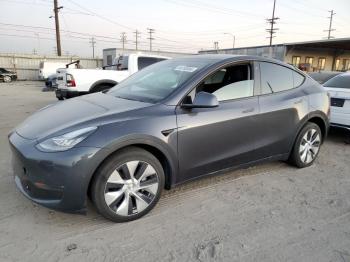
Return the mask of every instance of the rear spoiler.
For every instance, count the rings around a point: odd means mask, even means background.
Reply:
[[[77,61],[74,61],[70,63],[66,64],[66,68],[70,67],[69,66],[69,65],[76,64],[77,64],[77,67],[81,66],[80,65],[80,60],[75,60]]]

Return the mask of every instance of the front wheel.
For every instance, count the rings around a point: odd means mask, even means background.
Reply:
[[[289,161],[294,165],[300,168],[306,167],[312,165],[318,155],[321,146],[322,140],[322,134],[319,126],[314,123],[307,123],[302,129],[296,139]]]
[[[124,222],[134,220],[139,218],[146,214],[155,206],[159,199],[164,185],[164,172],[162,166],[156,157],[146,151],[135,147],[131,147],[123,150],[108,159],[98,170],[94,177],[91,194],[92,199],[99,213],[106,218],[116,222]]]

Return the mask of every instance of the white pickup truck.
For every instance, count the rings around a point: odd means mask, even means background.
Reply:
[[[55,92],[58,99],[61,100],[89,93],[99,92],[110,88],[134,73],[154,63],[168,59],[168,57],[142,54],[130,54],[128,55],[120,56],[113,65],[105,67],[104,69],[108,67],[115,68],[114,70],[90,69],[69,68],[57,69],[57,80],[58,86]]]

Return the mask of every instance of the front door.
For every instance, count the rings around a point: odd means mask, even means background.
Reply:
[[[256,159],[255,153],[256,141],[258,138],[259,132],[256,127],[256,117],[259,113],[258,98],[254,95],[256,87],[254,77],[254,63],[245,63],[247,64],[231,65],[216,71],[200,83],[189,95],[188,99],[194,98],[195,94],[202,91],[214,94],[218,98],[219,106],[215,108],[203,108],[185,109],[180,106],[176,109],[178,128],[178,155],[180,172],[181,176],[177,182],[191,179],[206,174],[251,161]]]

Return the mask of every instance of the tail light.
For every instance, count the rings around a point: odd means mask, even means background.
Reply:
[[[69,87],[75,87],[76,85],[75,80],[73,76],[74,75],[68,74],[66,74],[66,86]]]

